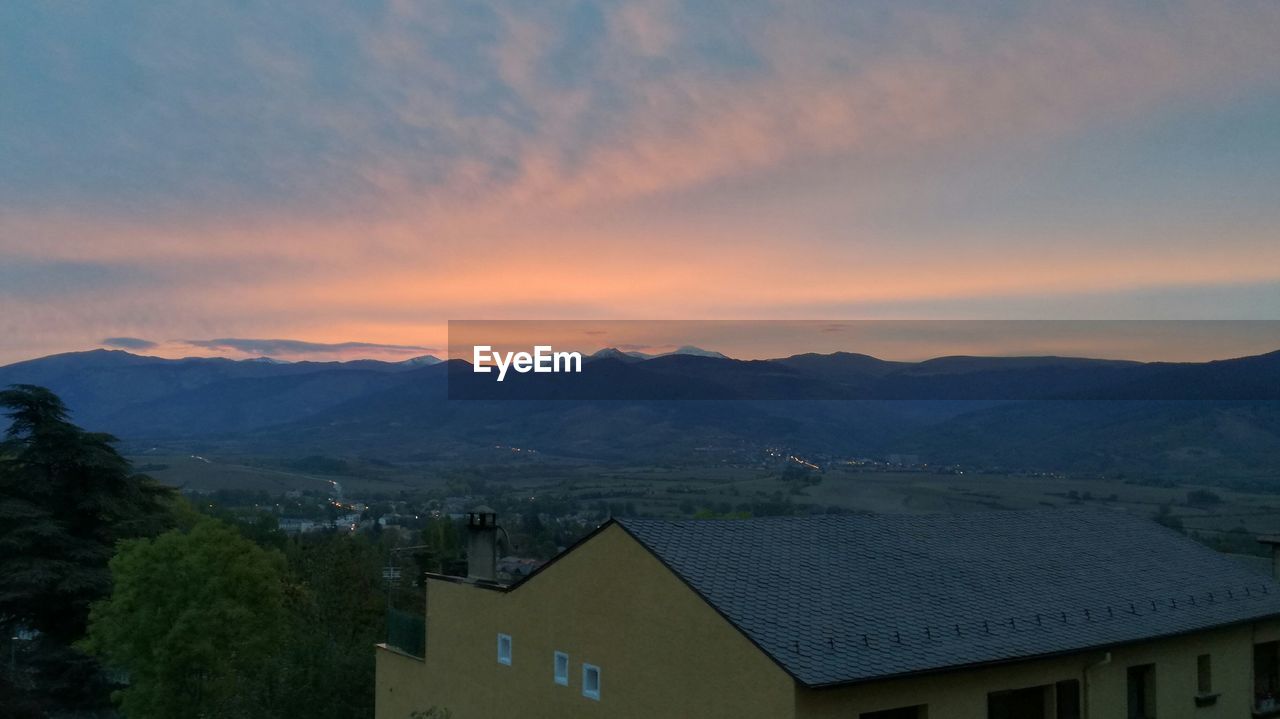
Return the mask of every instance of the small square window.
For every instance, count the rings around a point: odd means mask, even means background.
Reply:
[[[498,634],[497,643],[497,659],[498,663],[509,666],[512,664],[512,639],[510,635],[504,634]]]
[[[569,657],[565,652],[554,652],[554,682],[559,685],[567,686],[569,682]]]
[[[599,667],[588,664],[583,664],[583,687],[582,692],[585,697],[597,700],[600,700],[600,690],[601,680]]]

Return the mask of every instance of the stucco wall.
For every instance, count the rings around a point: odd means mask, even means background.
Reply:
[[[428,709],[430,705],[423,693],[425,663],[421,660],[409,657],[380,644],[376,649],[376,716],[380,718],[385,717],[394,717],[398,719],[408,719],[413,711]]]
[[[378,649],[377,719],[408,719],[410,712],[434,706],[450,709],[453,719],[500,717],[560,718],[581,717],[751,717],[856,718],[862,713],[927,703],[929,719],[986,719],[988,693],[1078,679],[1085,693],[1084,718],[1126,719],[1128,666],[1155,663],[1158,718],[1163,719],[1213,719],[1249,716],[1252,693],[1252,645],[1280,638],[1280,621],[1246,625],[1112,649],[1107,664],[1104,651],[827,690],[799,690],[787,675],[618,526],[611,526],[514,591],[505,593],[437,579],[428,583],[426,659],[421,661]],[[1215,706],[1196,708],[1197,654],[1212,655],[1213,690],[1221,694]],[[601,667],[601,698],[597,701],[582,696],[582,663]],[[553,683],[553,652],[570,654],[569,687]],[[498,632],[512,635],[512,666],[498,664],[496,646]]]
[[[378,719],[407,719],[410,708],[448,707],[454,719],[600,717],[792,717],[794,710],[794,684],[788,676],[615,524],[514,591],[505,593],[444,581],[429,581],[427,596],[427,650],[423,664],[379,650]],[[593,700],[582,696],[582,663],[601,667],[601,699]],[[553,683],[553,652],[567,652],[570,658],[569,687]],[[496,658],[496,636],[500,632],[512,635],[512,666],[500,665]]]

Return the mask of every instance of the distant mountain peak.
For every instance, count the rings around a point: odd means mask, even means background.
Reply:
[[[614,347],[608,347],[599,350],[589,356],[591,360],[611,359],[626,362],[642,361],[651,357],[638,352],[625,352]]]
[[[411,367],[420,367],[436,365],[443,361],[437,357],[429,354],[415,357],[401,361],[398,364]]]
[[[665,355],[686,355],[717,358],[722,359],[729,359],[729,357],[719,352],[704,349],[691,345],[684,345]]]
[[[626,361],[648,360],[666,356],[679,355],[696,356],[723,359],[730,359],[725,355],[718,352],[707,350],[691,345],[685,345],[669,352],[651,354],[633,350],[624,351],[614,347],[603,348],[589,356],[593,359],[604,359],[608,358]]]
[[[250,358],[242,361],[266,364],[279,364],[277,365],[292,364],[288,361],[266,356],[259,356],[261,357]]]

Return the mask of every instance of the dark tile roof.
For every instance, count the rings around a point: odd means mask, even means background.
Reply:
[[[1272,574],[1272,559],[1268,557],[1254,555],[1234,554],[1224,554],[1238,563],[1256,573],[1269,578]]]
[[[1280,615],[1280,585],[1199,544],[1150,521],[1113,511],[1044,510],[943,515],[845,515],[737,520],[670,520],[622,519],[619,523],[798,681],[807,686],[823,686],[1102,647]]]

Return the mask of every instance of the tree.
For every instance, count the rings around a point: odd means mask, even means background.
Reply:
[[[374,644],[383,638],[386,601],[381,578],[383,559],[379,548],[362,536],[335,532],[299,536],[289,541],[286,554],[292,579],[299,590],[290,600],[290,638],[280,654],[290,715],[321,719],[340,719],[373,715],[375,672]]]
[[[65,404],[52,391],[32,385],[16,385],[0,393],[0,407],[12,420],[0,445],[0,595],[0,629],[9,630],[21,628],[38,632],[31,652],[30,692],[63,707],[91,705],[105,700],[105,684],[96,664],[71,646],[85,631],[90,603],[106,595],[111,585],[107,564],[117,540],[155,535],[170,522],[165,500],[170,492],[143,475],[133,473],[129,462],[116,451],[111,435],[87,432],[70,422]]]
[[[109,598],[93,605],[85,648],[128,675],[129,683],[115,695],[124,714],[132,719],[184,716],[251,717],[280,715],[282,682],[276,654],[289,632],[284,561],[281,553],[262,549],[219,520],[202,519],[188,531],[172,530],[152,540],[140,539],[125,542],[109,565],[115,585]]]
[[[1166,527],[1180,532],[1184,531],[1184,525],[1182,519],[1173,513],[1170,505],[1166,503],[1160,505],[1157,512],[1153,517],[1154,521]]]
[[[457,570],[464,560],[463,536],[456,522],[448,517],[429,518],[420,534],[424,549],[414,555],[422,572],[446,573]]]
[[[1220,504],[1222,501],[1221,496],[1211,490],[1203,489],[1189,491],[1187,494],[1187,504],[1193,506],[1210,506]]]

